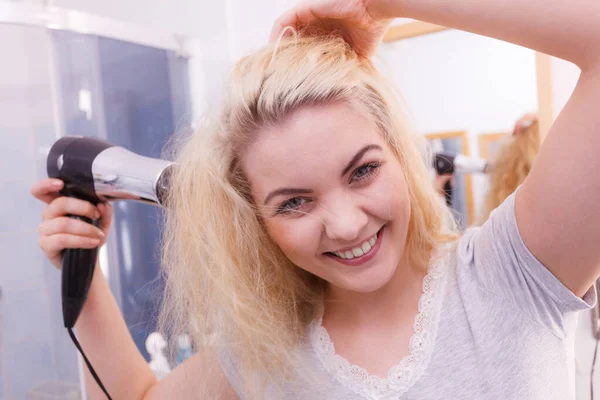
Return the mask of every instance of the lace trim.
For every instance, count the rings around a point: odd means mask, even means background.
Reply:
[[[313,350],[325,369],[345,387],[362,396],[369,399],[386,399],[390,397],[397,398],[402,395],[412,387],[425,371],[434,349],[441,307],[447,267],[445,261],[447,256],[430,266],[428,272],[423,281],[423,292],[419,300],[418,313],[414,322],[414,333],[410,341],[410,350],[409,355],[405,357],[396,365],[389,370],[386,379],[370,375],[367,370],[359,366],[350,364],[347,360],[336,354],[334,344],[322,324],[322,317],[311,325],[309,336]]]

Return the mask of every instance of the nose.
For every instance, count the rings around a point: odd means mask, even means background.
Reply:
[[[359,238],[368,223],[368,217],[365,211],[359,205],[355,204],[350,200],[346,198],[327,207],[323,220],[326,236],[333,240],[348,241],[353,241]]]

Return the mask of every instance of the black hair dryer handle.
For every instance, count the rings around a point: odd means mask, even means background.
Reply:
[[[62,257],[62,302],[64,326],[67,328],[73,328],[85,303],[93,277],[98,253],[98,248],[92,249],[64,249]],[[69,217],[91,223],[98,227],[99,220],[94,221],[86,217],[69,215]]]

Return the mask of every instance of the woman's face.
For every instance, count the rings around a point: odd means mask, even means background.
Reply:
[[[242,167],[252,186],[252,195],[272,239],[295,265],[318,276],[341,289],[363,292],[375,291],[385,285],[392,277],[403,255],[410,213],[409,194],[401,166],[377,130],[375,123],[344,102],[318,106],[308,106],[295,111],[278,125],[261,129],[255,140],[242,157]]]

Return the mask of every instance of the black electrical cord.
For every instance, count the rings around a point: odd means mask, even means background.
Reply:
[[[591,368],[590,381],[590,386],[591,400],[594,400],[594,381],[593,381],[596,362],[596,361],[598,350],[600,339],[600,335],[596,334],[596,342],[593,359]]]
[[[102,390],[109,400],[112,400],[111,396],[108,393],[92,366],[82,349],[74,333],[71,328],[67,328],[67,329],[72,340],[77,348],[84,359],[87,366],[89,370],[96,382]]]

